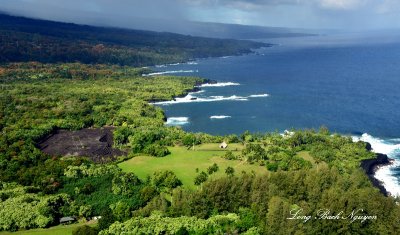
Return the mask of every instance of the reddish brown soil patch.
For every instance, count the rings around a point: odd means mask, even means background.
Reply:
[[[39,143],[39,148],[46,153],[53,156],[87,156],[95,162],[107,162],[114,159],[118,156],[126,155],[126,152],[112,148],[113,144],[113,137],[112,130],[115,128],[109,127],[105,127],[103,128],[89,128],[76,131],[60,130],[55,131],[55,132],[47,137]]]

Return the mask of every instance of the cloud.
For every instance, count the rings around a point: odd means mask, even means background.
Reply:
[[[77,20],[85,17],[82,13],[89,13],[87,14],[97,13],[102,14],[111,20],[116,17],[121,16],[151,17],[163,19],[164,18],[184,18],[182,11],[179,5],[175,4],[177,0],[172,0],[171,2],[162,0],[154,0],[150,1],[146,0],[113,0],[61,0],[1,0],[0,10],[4,10],[18,13],[23,12],[24,14],[42,16],[42,18],[49,16],[59,15],[61,17],[68,18],[68,14],[71,14],[70,18],[77,17]]]
[[[367,7],[373,10],[382,9],[388,9],[392,6],[396,5],[397,9],[399,8],[400,4],[400,0],[176,0],[179,2],[189,5],[200,7],[226,7],[233,8],[241,10],[262,10],[266,7],[287,6],[305,6],[319,8],[327,10],[357,10],[362,9]]]
[[[40,0],[1,0],[0,10],[16,14],[47,19],[89,24],[125,27],[131,25],[135,27],[139,24],[144,24],[141,28],[145,29],[152,19],[172,20],[180,28],[184,21],[212,21],[216,22],[250,24],[270,26],[311,28],[350,28],[369,28],[398,27],[400,23],[400,1],[396,0],[133,0]],[[148,19],[139,22],[138,18]]]
[[[377,11],[382,14],[393,14],[391,13],[399,14],[400,10],[400,1],[398,0],[385,0],[378,6]]]
[[[318,2],[320,2],[320,6],[324,8],[333,9],[340,9],[345,10],[356,9],[367,4],[368,1],[358,0],[322,0]]]

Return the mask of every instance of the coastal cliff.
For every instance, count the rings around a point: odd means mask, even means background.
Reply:
[[[372,159],[362,160],[360,166],[365,171],[373,185],[378,188],[381,192],[383,194],[388,197],[388,193],[381,181],[380,181],[374,177],[375,172],[379,166],[391,164],[390,160],[386,154],[376,153],[376,158]]]

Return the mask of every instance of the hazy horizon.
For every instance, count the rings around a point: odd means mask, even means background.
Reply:
[[[383,0],[379,1],[367,0],[255,0],[248,1],[238,0],[197,0],[193,1],[183,0],[175,0],[167,1],[161,0],[145,1],[141,0],[137,1],[121,0],[116,1],[98,0],[90,0],[83,2],[72,0],[67,2],[58,0],[3,0],[0,11],[13,15],[65,22],[102,26],[129,28],[151,29],[164,27],[177,29],[191,27],[191,23],[196,22],[218,23],[287,28],[316,30],[317,29],[355,31],[364,31],[388,29],[400,29],[400,2],[393,0]]]

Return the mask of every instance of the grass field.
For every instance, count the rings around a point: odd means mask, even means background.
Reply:
[[[319,163],[315,161],[315,159],[310,155],[309,151],[301,151],[296,154],[298,155],[296,156],[301,157],[306,160],[312,163],[313,167],[320,167],[324,166],[327,167],[327,163],[325,162],[319,162]]]
[[[48,228],[42,229],[34,229],[21,231],[13,232],[0,232],[0,235],[71,235],[73,230],[77,227],[84,225],[95,226],[97,222],[91,221],[86,223],[81,223],[66,225],[60,225]]]
[[[220,149],[218,144],[202,144],[204,145],[195,146],[194,151],[192,148],[188,149],[185,147],[170,147],[171,154],[162,158],[158,158],[146,156],[139,156],[120,163],[118,166],[126,172],[134,172],[139,178],[144,179],[149,175],[158,170],[172,170],[182,182],[185,187],[194,188],[194,179],[198,173],[196,172],[196,168],[198,168],[199,172],[206,171],[208,167],[215,163],[219,165],[219,171],[213,174],[210,178],[216,178],[225,175],[225,169],[229,166],[235,168],[235,174],[239,174],[243,171],[249,172],[253,171],[257,173],[267,173],[267,168],[255,164],[251,165],[242,161],[234,160],[227,160],[221,157],[228,150],[238,153],[244,146],[240,144],[229,144],[227,150]]]

